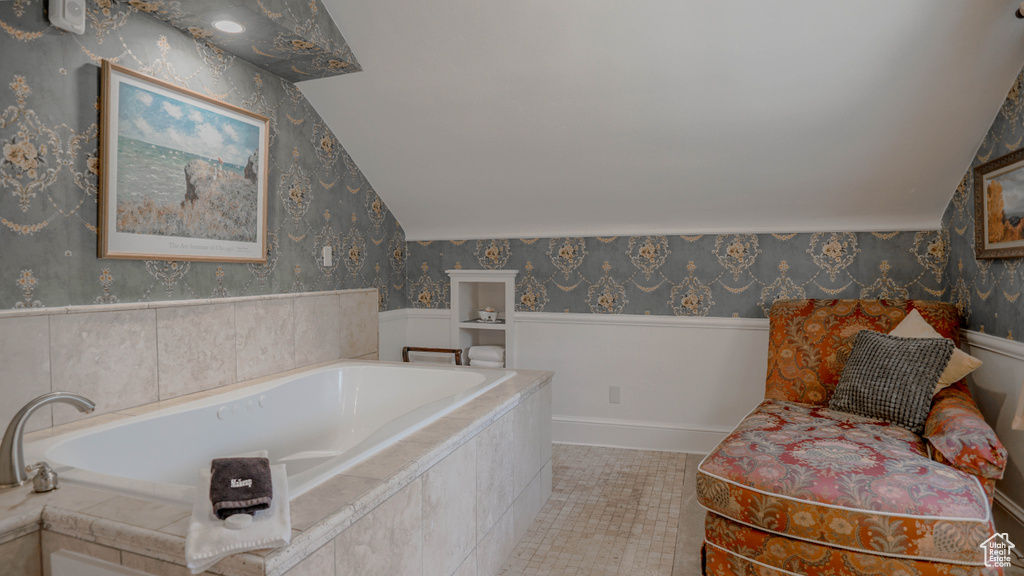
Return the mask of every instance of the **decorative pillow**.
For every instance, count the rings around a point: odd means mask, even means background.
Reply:
[[[939,379],[934,390],[936,394],[942,389],[963,378],[968,374],[981,366],[982,361],[964,352],[958,348],[954,347],[952,357]],[[890,331],[889,335],[911,338],[943,338],[921,315],[917,310],[913,308],[900,324]]]
[[[961,470],[988,479],[1000,479],[1007,464],[1007,451],[984,418],[963,382],[957,382],[941,391],[934,399],[930,414],[926,422],[923,435],[942,458],[938,461],[944,461]]]
[[[928,415],[935,385],[950,359],[954,346],[951,340],[927,338],[904,338],[866,330],[856,333],[854,345],[829,404],[830,409],[881,419],[919,434],[924,431],[924,424]]]

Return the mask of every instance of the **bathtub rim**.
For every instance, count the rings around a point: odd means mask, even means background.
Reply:
[[[88,414],[83,418],[54,426],[25,433],[23,437],[24,444],[28,444],[85,428],[89,428],[133,417],[147,415],[157,411],[182,405],[198,400],[240,391],[279,379],[293,376],[341,363],[366,363],[376,365],[410,366],[411,363],[375,360],[360,358],[335,359],[292,369],[218,387],[119,410],[94,416]],[[515,369],[507,369],[517,373],[534,372]],[[454,368],[456,365],[440,365],[441,368]],[[427,364],[415,364],[416,367],[431,367]],[[476,370],[486,370],[481,367]]]
[[[173,399],[119,412],[121,416],[115,419],[103,419],[104,415],[39,431],[39,439],[27,434],[23,443],[26,462],[48,461],[68,484],[138,496],[176,505],[192,505],[194,486],[155,482],[141,479],[127,478],[47,460],[46,453],[51,447],[88,435],[128,425],[133,421],[140,422],[219,405],[228,405],[244,398],[269,391],[299,378],[338,370],[348,367],[386,367],[412,371],[423,369],[431,371],[448,372],[454,371],[479,373],[486,379],[476,386],[474,391],[442,410],[386,442],[346,462],[343,469],[340,462],[337,467],[319,474],[294,491],[289,487],[289,500],[294,500],[330,478],[340,474],[451,413],[516,375],[513,369],[489,369],[474,367],[386,362],[357,359],[342,359],[299,368],[242,383],[226,391],[227,386]],[[92,421],[94,425],[83,425]]]

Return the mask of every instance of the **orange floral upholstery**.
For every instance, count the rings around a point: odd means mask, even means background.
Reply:
[[[1007,452],[991,428],[984,419],[962,380],[943,390],[935,397],[923,434],[935,450],[935,459],[989,481],[994,491],[994,481],[1002,478],[1007,462]]]
[[[766,398],[698,467],[697,500],[708,510],[705,540],[707,575],[907,576],[953,575],[990,576],[1002,574],[1002,568],[986,568],[980,543],[992,535],[991,504],[994,483],[1006,466],[1006,451],[981,415],[962,380],[936,395],[922,437],[886,422],[827,409],[853,344],[855,334],[862,329],[889,332],[914,308],[941,334],[959,344],[961,318],[953,304],[917,300],[797,300],[776,302],[771,311]]]
[[[985,556],[978,544],[992,535],[989,501],[978,479],[928,458],[922,438],[907,430],[886,422],[822,408],[767,399],[707,456],[697,470],[697,497],[702,506],[722,517],[796,539],[836,546],[844,549],[904,558],[982,565]]]
[[[766,398],[791,401],[815,405],[827,405],[834,391],[853,344],[853,337],[859,331],[864,329],[887,333],[901,321],[911,309],[916,308],[927,322],[941,334],[959,344],[960,316],[955,306],[947,303],[917,300],[825,300],[806,299],[775,302],[769,314],[770,324]]]
[[[707,573],[719,576],[790,576],[797,574],[812,576],[833,576],[838,574],[862,576],[996,576],[1002,574],[1002,569],[951,564],[862,553],[791,539],[747,526],[713,514],[708,514],[706,520],[706,553]]]

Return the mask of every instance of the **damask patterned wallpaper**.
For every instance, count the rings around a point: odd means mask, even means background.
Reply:
[[[734,234],[715,235],[514,239],[408,242],[408,296],[411,308],[446,308],[449,304],[449,284],[445,269],[518,269],[516,293],[517,310],[609,314],[764,317],[775,299],[812,297],[948,299],[946,270],[948,234],[943,231],[872,233]]]
[[[968,328],[1009,339],[1020,339],[1024,334],[1024,302],[1021,298],[1024,287],[1024,269],[1021,258],[975,260],[974,254],[974,167],[1024,147],[1024,71],[1017,78],[963,179],[955,191],[943,217],[943,228],[949,230],[951,257],[949,267],[951,287],[950,300],[956,303],[967,320]]]
[[[239,2],[235,0],[128,0],[131,6],[161,19],[202,41],[214,45],[293,82],[342,74],[362,70],[344,38],[320,0],[261,0],[250,2]],[[221,19],[226,17],[245,24],[246,34],[230,34],[219,31],[211,25],[214,18]]]
[[[518,269],[516,297],[518,310],[566,312],[762,317],[776,298],[823,297],[865,298],[888,297],[935,299],[957,303],[970,329],[1017,340],[1024,331],[1024,258],[976,260],[974,256],[974,196],[973,167],[1024,147],[1024,71],[1019,75],[963,179],[953,194],[938,231],[887,233],[748,234],[688,236],[615,237],[409,242],[408,293],[411,308],[445,308],[449,303],[446,269]]]
[[[448,307],[447,268],[519,268],[517,299],[520,310],[564,312],[763,317],[772,300],[782,297],[906,297],[951,300],[962,306],[971,328],[1012,338],[1023,314],[1017,302],[1024,282],[1020,259],[976,261],[973,257],[973,182],[969,171],[950,202],[940,231],[881,233],[754,234],[405,242],[404,232],[336,138],[292,83],[195,39],[133,7],[138,1],[90,0],[86,35],[76,36],[51,28],[43,17],[42,0],[0,2],[0,148],[0,308],[86,304],[373,287],[381,290],[381,309]],[[96,221],[99,61],[103,58],[271,117],[270,215],[270,256],[266,265],[106,260],[96,259]],[[1020,147],[1024,139],[1020,77],[974,160],[974,166]],[[336,250],[333,266],[323,266],[320,249],[329,242]]]
[[[43,16],[43,0],[0,1],[0,172],[0,308],[78,305],[378,287],[381,310],[405,307],[405,238],[401,227],[317,113],[292,83],[206,44],[135,8],[141,1],[88,0],[87,31],[81,37],[51,28]],[[97,259],[97,187],[100,60],[104,59],[268,116],[271,124],[267,263],[262,265],[113,260]],[[332,244],[336,258],[329,267],[322,262],[322,246]]]

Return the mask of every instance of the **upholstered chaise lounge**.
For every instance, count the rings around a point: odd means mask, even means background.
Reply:
[[[893,576],[1002,574],[1002,569],[985,567],[981,543],[994,534],[991,519],[991,496],[1006,464],[1006,452],[981,415],[963,379],[925,399],[922,415],[927,414],[922,435],[883,420],[828,408],[860,330],[888,333],[915,308],[938,333],[958,344],[961,319],[954,305],[929,301],[801,300],[777,302],[771,310],[766,397],[702,462],[698,470],[698,500],[707,510],[704,549],[707,575]]]

